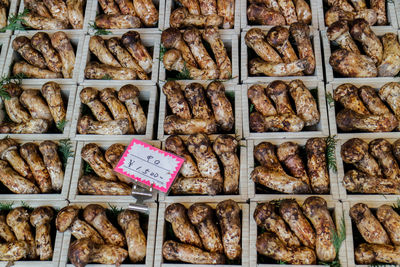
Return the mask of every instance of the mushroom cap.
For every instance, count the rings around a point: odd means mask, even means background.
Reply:
[[[98,91],[96,88],[90,87],[85,87],[80,93],[80,99],[83,104],[87,104],[95,100],[98,96]]]
[[[376,158],[380,158],[385,157],[385,154],[392,153],[392,144],[386,140],[381,138],[380,139],[376,139],[372,140],[369,144],[369,150],[372,156],[373,156]]]
[[[141,41],[140,34],[136,31],[129,31],[122,35],[121,40],[122,44],[125,46],[129,46],[130,43],[134,43],[139,42]]]
[[[268,202],[264,203],[261,203],[257,205],[255,211],[254,209],[253,217],[257,225],[261,226],[263,225],[265,220],[270,217],[275,213],[275,207],[272,203]]]
[[[358,162],[364,158],[364,157],[368,152],[368,144],[364,141],[362,139],[356,138],[352,138],[345,142],[341,147],[341,156],[344,162],[349,163],[354,163]]]
[[[83,267],[88,263],[89,263],[91,257],[93,253],[92,253],[95,247],[95,245],[90,239],[86,238],[82,239],[79,239],[72,242],[69,248],[68,255],[68,257],[73,265],[79,267]]]
[[[325,138],[311,138],[307,140],[305,147],[305,148],[308,154],[309,153],[320,155],[325,155],[326,147],[327,146]]]
[[[17,149],[18,145],[18,144],[15,139],[9,138],[3,138],[5,139],[0,139],[0,157],[2,157],[2,154],[6,151],[12,147],[13,149]]]
[[[371,213],[367,205],[363,203],[358,203],[356,204],[350,208],[349,213],[350,216],[354,221],[357,224],[363,219],[365,218],[367,212]]]
[[[27,158],[31,155],[33,154],[37,154],[38,152],[37,145],[35,143],[31,142],[28,142],[21,145],[20,149],[20,153],[23,158]]]
[[[302,207],[306,214],[314,214],[316,210],[321,210],[323,209],[327,210],[327,204],[326,200],[318,196],[310,196],[312,197],[308,197],[303,203]]]
[[[52,207],[47,206],[43,206],[35,209],[33,211],[30,216],[30,220],[31,224],[35,227],[48,223],[52,222],[51,221],[54,217],[54,211]]]
[[[271,28],[267,34],[266,38],[269,44],[273,46],[274,47],[280,46],[285,43],[284,42],[288,41],[290,34],[288,29],[284,27],[280,26],[276,26],[272,28]]]
[[[267,96],[268,95],[279,95],[285,92],[287,93],[289,89],[286,83],[280,80],[276,80],[276,81],[271,82],[266,89]]]
[[[130,210],[123,210],[123,211],[119,213],[117,219],[119,224],[123,230],[125,230],[130,222],[134,220],[139,220],[139,215],[137,212]]]
[[[278,158],[280,161],[284,161],[290,157],[291,156],[293,156],[299,153],[299,146],[297,143],[291,142],[285,142],[278,146],[277,153]]]
[[[188,151],[193,154],[199,154],[203,153],[207,151],[210,145],[209,139],[208,139],[207,135],[200,133],[196,134],[193,134],[188,137],[187,144]]]
[[[213,209],[208,205],[204,203],[196,203],[192,205],[191,205],[189,209],[188,210],[188,216],[192,224],[196,225],[206,220],[207,219],[211,218],[213,213]]]
[[[116,92],[117,91],[113,88],[104,88],[104,89],[100,91],[99,95],[100,99],[102,102],[106,102],[111,98],[115,98],[117,97]]]
[[[164,54],[163,61],[164,66],[167,70],[171,70],[175,69],[176,66],[175,66],[178,61],[181,60],[182,60],[181,52],[178,50],[174,49],[170,49]]]
[[[7,224],[12,228],[23,222],[29,222],[29,216],[30,218],[29,212],[26,208],[22,207],[18,207],[18,208],[13,209],[7,214],[6,219]]]
[[[225,89],[224,85],[220,82],[216,81],[212,82],[211,82],[207,87],[206,93],[209,98],[217,97],[221,96],[221,95],[225,97]]]
[[[172,12],[170,16],[170,25],[175,28],[179,28],[181,27],[183,22],[185,19],[189,14],[189,12],[186,7],[182,7],[178,8],[173,11]]]
[[[46,140],[44,141],[39,144],[39,150],[42,151],[54,150],[57,151],[58,147],[58,145],[54,142],[50,140]]]
[[[165,141],[165,149],[179,155],[185,153],[186,151],[185,145],[182,139],[177,135],[170,135]]]
[[[12,45],[13,50],[18,50],[27,44],[30,44],[30,39],[24,36],[19,36],[17,37],[13,40]]]
[[[335,89],[333,93],[333,97],[335,101],[339,101],[344,97],[346,98],[350,96],[358,96],[358,89],[355,85],[348,83],[344,83],[346,84],[342,84]]]
[[[249,122],[250,128],[252,131],[259,132],[265,132],[265,118],[261,113],[257,112],[252,112],[250,115]]]
[[[183,36],[184,41],[188,43],[189,44],[199,42],[201,42],[201,34],[200,32],[197,28],[191,27],[184,31]]]
[[[351,36],[355,39],[357,40],[361,40],[363,34],[368,30],[370,31],[370,27],[368,23],[368,22],[363,19],[355,19],[352,24],[352,26],[350,32]]]
[[[170,27],[162,32],[161,37],[161,42],[166,49],[170,49],[175,47],[176,43],[183,38],[181,33],[178,28]]]
[[[265,95],[265,86],[264,86],[260,84],[254,84],[256,85],[252,85],[248,90],[247,94],[249,99],[256,99],[261,96],[264,95]]]
[[[106,160],[113,166],[115,166],[118,162],[122,154],[124,153],[126,146],[122,144],[118,143],[114,143],[107,149],[104,155]]]
[[[295,39],[300,38],[309,38],[310,34],[310,27],[307,25],[301,22],[296,22],[291,24],[289,29],[290,33]]]
[[[182,91],[181,85],[178,82],[174,81],[167,81],[169,82],[165,83],[162,89],[163,93],[168,96],[172,96],[176,94],[176,92]]]
[[[70,227],[77,217],[79,213],[79,209],[78,207],[74,205],[70,205],[63,208],[59,211],[56,217],[56,227],[58,231],[63,232],[64,232]]]
[[[217,27],[213,26],[208,26],[203,30],[202,35],[205,40],[214,40],[220,37],[219,32]]]
[[[42,87],[41,90],[42,95],[45,96],[49,94],[49,93],[53,93],[55,91],[61,92],[61,88],[58,83],[50,81],[50,82],[45,83]]]
[[[179,217],[184,218],[182,217],[186,217],[186,207],[179,203],[174,203],[170,205],[165,209],[165,220],[171,223],[175,221],[175,218]]]
[[[84,146],[81,151],[81,157],[86,161],[88,161],[93,158],[97,154],[100,156],[102,156],[102,153],[98,145],[94,143],[89,143]]]
[[[216,207],[216,214],[217,218],[221,221],[226,215],[226,218],[233,219],[234,221],[234,218],[239,216],[241,210],[239,206],[235,201],[231,199],[227,199],[218,203]]]
[[[246,33],[245,37],[245,41],[247,45],[254,44],[252,43],[259,42],[260,40],[264,40],[265,36],[262,30],[258,28],[252,28]]]
[[[48,34],[44,32],[38,32],[32,36],[30,42],[31,40],[31,45],[36,49],[44,45],[50,45],[50,38]]]
[[[215,140],[213,144],[213,148],[216,154],[219,155],[223,154],[224,153],[236,153],[238,142],[233,136],[227,135],[219,135]]]
[[[93,122],[93,119],[88,115],[83,115],[78,121],[77,128],[77,132],[80,134],[86,134],[88,131]]]
[[[328,28],[326,33],[329,40],[333,41],[337,39],[345,33],[349,31],[348,25],[346,20],[340,20],[336,22],[335,22]]]
[[[103,216],[106,218],[105,208],[100,205],[96,204],[91,204],[87,206],[86,206],[83,212],[83,216],[86,221],[90,223],[91,222],[98,216]]]
[[[22,94],[23,90],[22,91],[21,87],[14,83],[10,83],[3,85],[3,87],[5,90],[10,96],[11,97],[18,97]]]
[[[129,85],[123,85],[125,86],[121,87],[118,93],[118,99],[123,102],[138,97],[140,93],[138,88],[135,86],[131,84],[127,84]]]

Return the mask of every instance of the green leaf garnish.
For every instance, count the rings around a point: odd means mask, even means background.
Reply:
[[[21,201],[21,207],[22,207],[28,210],[28,211],[32,211],[35,209],[32,207],[24,201]]]
[[[61,156],[64,167],[67,163],[69,157],[73,157],[74,155],[73,151],[72,150],[72,145],[70,139],[63,139],[59,141],[59,143],[58,150]]]
[[[288,264],[284,261],[281,260],[277,263],[281,265],[285,265]]]
[[[113,205],[109,203],[108,204],[109,208],[106,211],[108,214],[115,218],[123,211],[123,208],[119,208],[114,205]]]
[[[84,160],[83,169],[83,174],[86,175],[94,174],[94,171],[90,165],[85,161]]]
[[[8,211],[12,210],[12,209],[14,202],[10,202],[4,203],[6,202],[1,202],[0,205],[0,211]]]
[[[6,77],[8,76],[2,76],[0,80],[0,97],[6,100],[10,100],[10,96],[6,90],[5,85],[12,83],[16,84],[16,85],[20,86],[22,82],[22,78],[23,79],[27,77],[23,74],[16,74],[18,75]]]
[[[112,33],[112,32],[98,27],[94,21],[93,21],[89,23],[89,27],[93,29],[94,31],[95,29],[95,35],[107,35]]]
[[[336,156],[335,158],[336,145],[337,141],[335,138],[336,136],[331,137],[330,135],[326,140],[327,146],[326,152],[327,164],[329,169],[336,173],[337,171]]]
[[[56,126],[59,131],[62,132],[64,131],[65,126],[67,122],[68,121],[64,119],[56,123]]]
[[[26,31],[25,27],[21,24],[27,24],[24,18],[30,11],[26,7],[23,12],[19,14],[15,15],[10,15],[9,19],[8,20],[8,25],[0,29],[0,32],[4,33],[5,32],[8,30],[15,30]]]
[[[334,100],[331,93],[327,93],[326,96],[329,107],[333,108],[334,106]]]
[[[160,49],[159,58],[162,62],[165,53],[168,51],[163,45],[164,44],[160,44]]]

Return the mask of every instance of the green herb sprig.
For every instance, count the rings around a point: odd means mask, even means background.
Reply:
[[[8,20],[8,25],[0,29],[0,32],[4,33],[5,32],[8,30],[14,30],[26,31],[25,27],[21,24],[26,24],[26,22],[24,19],[25,16],[30,12],[29,9],[25,8],[23,12],[19,14],[14,15],[10,15],[9,19]]]
[[[123,211],[123,208],[119,208],[114,205],[113,205],[109,203],[108,204],[109,208],[106,211],[108,214],[115,218]]]
[[[21,207],[22,207],[28,210],[28,211],[32,211],[35,209],[32,207],[24,201],[21,201]]]
[[[253,112],[255,107],[253,103],[251,103],[249,109],[250,113],[252,113]]]
[[[85,161],[84,160],[83,171],[84,175],[94,174],[94,171],[90,165]]]
[[[0,211],[10,211],[14,208],[13,207],[14,202],[0,202]]]
[[[160,46],[159,59],[162,61],[165,54],[168,50],[167,51],[167,47],[166,49],[163,44],[160,44]]]
[[[112,80],[112,78],[109,74],[105,74],[102,78],[101,76],[101,80]]]
[[[64,132],[64,129],[66,125],[67,121],[67,120],[64,119],[56,123],[57,130],[58,129],[60,132]]]
[[[186,65],[186,62],[184,62],[184,66],[182,71],[177,75],[177,79],[182,80],[190,80],[193,78],[191,78],[189,70]]]
[[[326,152],[327,164],[329,169],[336,173],[337,171],[336,157],[335,156],[336,150],[336,146],[337,140],[335,139],[336,135],[332,137],[330,135],[326,140],[327,145]]]
[[[93,29],[94,31],[95,29],[94,35],[106,35],[111,34],[111,31],[106,30],[98,27],[94,21],[93,21],[89,23],[89,27]]]
[[[333,108],[334,106],[334,100],[331,93],[327,93],[326,96],[327,102],[329,106],[329,107]]]
[[[5,85],[7,85],[11,83],[13,83],[19,86],[22,84],[22,79],[26,78],[27,77],[23,74],[16,74],[18,75],[6,77],[8,76],[2,76],[0,80],[0,97],[6,100],[10,100],[10,96],[6,89]]]
[[[340,221],[339,227],[337,231],[335,229],[331,229],[331,233],[334,247],[336,252],[336,256],[334,260],[333,261],[329,263],[325,262],[321,262],[321,264],[326,265],[328,265],[332,267],[340,267],[341,265],[339,258],[339,252],[342,245],[346,237],[346,229],[345,224],[344,217],[343,215]]]
[[[70,140],[71,139],[63,139],[59,141],[59,143],[58,150],[61,156],[64,167],[67,163],[69,157],[73,157],[74,155],[73,151],[72,150],[72,144]]]

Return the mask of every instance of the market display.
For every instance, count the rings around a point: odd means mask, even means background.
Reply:
[[[57,213],[56,224],[57,230],[61,232],[70,231],[73,238],[69,246],[68,258],[73,265],[79,267],[90,263],[111,264],[119,265],[126,261],[133,263],[141,263],[145,259],[147,246],[146,235],[143,228],[141,215],[136,212],[128,210],[120,210],[116,213],[112,213],[101,205],[95,204],[90,204],[84,207],[73,205],[66,206]]]
[[[131,84],[128,84],[121,87],[118,91],[113,88],[106,88],[99,91],[99,90],[93,87],[86,87],[82,89],[79,95],[81,103],[87,106],[90,110],[89,114],[83,114],[78,121],[77,132],[81,134],[112,135],[137,134],[144,134],[146,131],[147,119],[139,100],[140,91],[137,87]]]
[[[398,238],[399,234],[398,223],[400,219],[398,208],[392,206],[388,204],[381,205],[377,208],[371,209],[365,203],[357,203],[350,208],[349,214],[352,220],[353,228],[353,236],[361,235],[359,244],[354,244],[354,257],[357,264],[372,264],[376,263],[395,264],[400,264],[398,248],[399,243]]]
[[[257,235],[257,243],[256,245],[258,254],[272,259],[276,261],[283,261],[288,264],[303,265],[317,264],[317,260],[328,263],[334,261],[337,253],[335,249],[333,236],[336,232],[336,227],[326,201],[320,197],[313,196],[304,200],[301,207],[295,199],[285,199],[258,204],[253,214],[253,218],[259,229],[265,230]]]
[[[82,0],[65,0],[67,1],[59,0],[46,0],[42,1],[38,0],[24,0],[24,5],[28,12],[22,16],[23,22],[22,20],[23,25],[36,30],[49,30],[72,29],[82,29],[84,20],[84,6],[86,1]]]
[[[53,257],[54,247],[54,238],[52,230],[55,229],[54,216],[55,218],[55,212],[53,208],[49,206],[43,206],[33,209],[21,206],[22,207],[13,208],[9,210],[4,210],[0,211],[0,238],[6,242],[0,244],[0,261],[17,261],[24,260],[45,261],[49,261]]]
[[[251,28],[245,35],[245,44],[255,52],[256,57],[252,58],[248,58],[248,67],[250,75],[274,76],[274,77],[312,75],[314,74],[316,65],[314,51],[311,39],[309,26],[300,22],[295,22],[290,25],[289,29],[279,26],[274,27],[269,30],[265,30],[258,28]],[[298,53],[297,55],[289,39],[293,38]]]
[[[341,148],[341,155],[343,162],[350,166],[344,175],[343,180],[343,184],[347,191],[354,193],[375,194],[400,194],[399,185],[400,171],[399,167],[400,161],[399,153],[400,149],[400,141],[398,140],[392,144],[392,143],[384,139],[374,139],[368,143],[362,139],[356,138],[352,138],[345,142]]]
[[[38,32],[30,38],[23,36],[17,36],[12,42],[12,49],[20,55],[24,60],[19,61],[14,63],[12,70],[12,75],[22,75],[27,78],[46,79],[67,78],[71,78],[75,63],[75,51],[68,36],[63,32],[57,32],[51,35],[44,32]]]
[[[219,33],[218,28],[211,26],[201,31],[193,27],[188,28],[182,32],[175,28],[169,28],[163,31],[161,37],[161,44],[167,49],[162,58],[165,69],[169,71],[181,72],[187,72],[185,79],[206,80],[219,79],[224,80],[232,78],[232,63]],[[213,59],[205,47],[206,42],[211,47]]]
[[[247,17],[249,24],[254,25],[270,25],[274,26],[289,25],[293,23],[300,22],[306,24],[311,24],[312,14],[310,6],[307,1],[301,0],[260,0],[249,0],[247,10]]]
[[[213,144],[205,134],[194,134],[189,136],[185,143],[178,135],[172,135],[165,140],[165,150],[184,158],[185,160],[181,170],[180,175],[172,186],[170,191],[174,195],[214,195],[222,193],[227,194],[239,194],[240,162],[237,153],[238,141],[233,137],[229,135],[220,135],[216,137]]]
[[[289,83],[277,80],[272,82],[267,85],[257,84],[253,85],[248,89],[247,94],[248,98],[254,107],[255,111],[250,113],[249,120],[250,130],[257,132],[282,131],[296,132],[301,131],[304,127],[315,126],[320,120],[320,115],[318,110],[317,103],[309,89],[304,84],[301,80],[294,80]],[[293,109],[291,102],[295,104]]]
[[[147,27],[156,27],[158,23],[159,16],[159,12],[156,7],[152,0],[134,0],[136,1],[128,0],[99,0],[98,3],[104,13],[96,15],[95,23],[97,27],[105,29],[123,29]]]
[[[400,84],[395,82],[389,82],[376,90],[370,86],[366,85],[359,87],[349,83],[343,84],[334,89],[333,94],[333,98],[343,109],[337,108],[338,112],[336,114],[336,123],[339,129],[345,132],[352,132],[356,131],[367,132],[385,132],[398,131],[400,115]]]
[[[99,62],[93,60],[87,63],[85,70],[84,70],[86,79],[104,79],[104,77],[109,77],[114,80],[134,80],[138,79],[143,80],[148,80],[150,74],[151,76],[153,60],[146,47],[142,44],[139,33],[135,31],[129,31],[122,35],[121,38],[114,37],[106,40],[99,36],[91,36],[89,43],[89,49],[92,54],[95,55]]]
[[[164,122],[164,134],[192,134],[199,133],[210,134],[222,132],[231,132],[235,123],[235,119],[232,104],[226,95],[224,85],[220,82],[211,82],[206,89],[199,83],[190,83],[184,89],[179,82],[171,81],[164,84],[162,91],[166,96],[168,105],[172,112],[172,115],[166,115]]]
[[[333,50],[329,59],[329,64],[337,74],[346,77],[391,77],[396,76],[399,71],[400,59],[400,46],[397,34],[389,32],[379,36],[372,30],[367,21],[363,19],[356,19],[347,27],[347,21],[340,20],[334,23],[327,29],[327,36],[330,41],[335,41],[339,47]],[[363,49],[360,51],[357,44]]]
[[[163,258],[170,262],[184,262],[194,264],[223,264],[228,260],[232,261],[241,259],[241,239],[242,235],[241,220],[241,209],[239,205],[232,200],[226,200],[219,203],[214,209],[209,205],[205,203],[197,203],[190,205],[187,210],[185,206],[179,203],[170,204],[165,210],[165,220],[171,225],[174,237],[170,236],[163,242],[162,251]],[[178,241],[170,240],[171,238],[179,240]]]
[[[0,182],[11,192],[15,194],[35,194],[60,192],[63,187],[65,164],[59,154],[59,144],[53,141],[47,140],[37,144],[33,142],[27,142],[21,145],[14,139],[10,138],[0,139],[0,149],[1,155],[0,166]]]
[[[330,179],[327,166],[326,155],[327,144],[325,138],[312,138],[307,140],[304,148],[306,156],[300,156],[305,154],[300,154],[300,146],[294,142],[287,142],[283,143],[277,147],[269,142],[262,142],[254,147],[254,157],[260,165],[254,168],[250,175],[250,177],[255,183],[274,191],[290,194],[303,194],[307,193],[326,194],[330,193]]]

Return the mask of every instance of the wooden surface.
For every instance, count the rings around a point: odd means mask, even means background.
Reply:
[[[304,81],[305,86],[310,90],[314,89],[318,89],[318,97],[317,102],[320,115],[320,121],[316,126],[315,130],[308,131],[292,132],[264,132],[262,133],[252,132],[250,128],[249,121],[250,112],[249,107],[250,100],[248,98],[247,93],[248,89],[254,84],[245,84],[241,85],[242,91],[242,99],[243,121],[243,132],[244,138],[248,140],[263,139],[272,139],[276,138],[280,139],[291,138],[302,138],[321,137],[325,137],[329,136],[329,129],[327,112],[326,107],[325,91],[323,82],[313,81]],[[278,76],[276,80],[280,80]],[[295,107],[293,106],[293,107],[295,111]],[[263,84],[267,85],[266,83]]]
[[[278,198],[285,197],[291,194],[280,193],[272,194],[264,194],[256,193],[255,184],[251,178],[251,173],[254,169],[256,160],[254,157],[254,147],[262,142],[269,142],[276,146],[281,144],[285,142],[292,142],[296,143],[301,146],[305,145],[308,139],[265,139],[261,140],[247,140],[248,162],[248,187],[249,191],[248,195],[251,201],[262,201],[268,198]],[[319,195],[314,193],[305,195],[300,195],[298,196],[305,197],[313,195],[317,195],[323,197],[330,196],[331,198],[336,200],[339,199],[339,195],[337,181],[337,173],[335,173],[329,169],[330,185],[330,194]],[[304,158],[303,161],[306,167],[306,158]]]
[[[153,138],[155,113],[157,100],[157,90],[156,86],[152,85],[147,86],[139,85],[135,82],[123,81],[119,81],[119,83],[113,83],[111,86],[104,82],[103,84],[90,82],[84,83],[78,87],[78,91],[75,102],[74,112],[70,134],[70,138],[73,140],[86,141],[94,140],[99,141],[129,141],[133,138],[143,140],[150,140]],[[125,135],[104,135],[82,134],[77,133],[77,124],[80,117],[83,105],[80,100],[80,96],[79,95],[83,88],[88,87],[94,87],[100,90],[109,87],[114,87],[118,92],[120,88],[127,84],[133,84],[140,90],[139,100],[148,102],[147,117],[147,123],[146,130],[145,134],[140,135],[136,134],[132,135],[127,134]]]
[[[165,240],[165,218],[164,216],[166,207],[167,207],[172,203],[159,203],[156,240],[155,252],[154,267],[180,266],[183,267],[206,267],[211,265],[192,264],[178,263],[180,264],[172,263],[164,263],[164,260],[162,256],[162,247]],[[216,266],[222,267],[235,266],[246,266],[250,267],[249,262],[249,204],[245,203],[238,203],[242,211],[242,250],[241,265],[213,265]],[[195,201],[188,202],[178,202],[188,208],[193,204],[199,202]],[[200,202],[210,205],[214,210],[218,203],[212,202],[208,202],[204,200]]]

